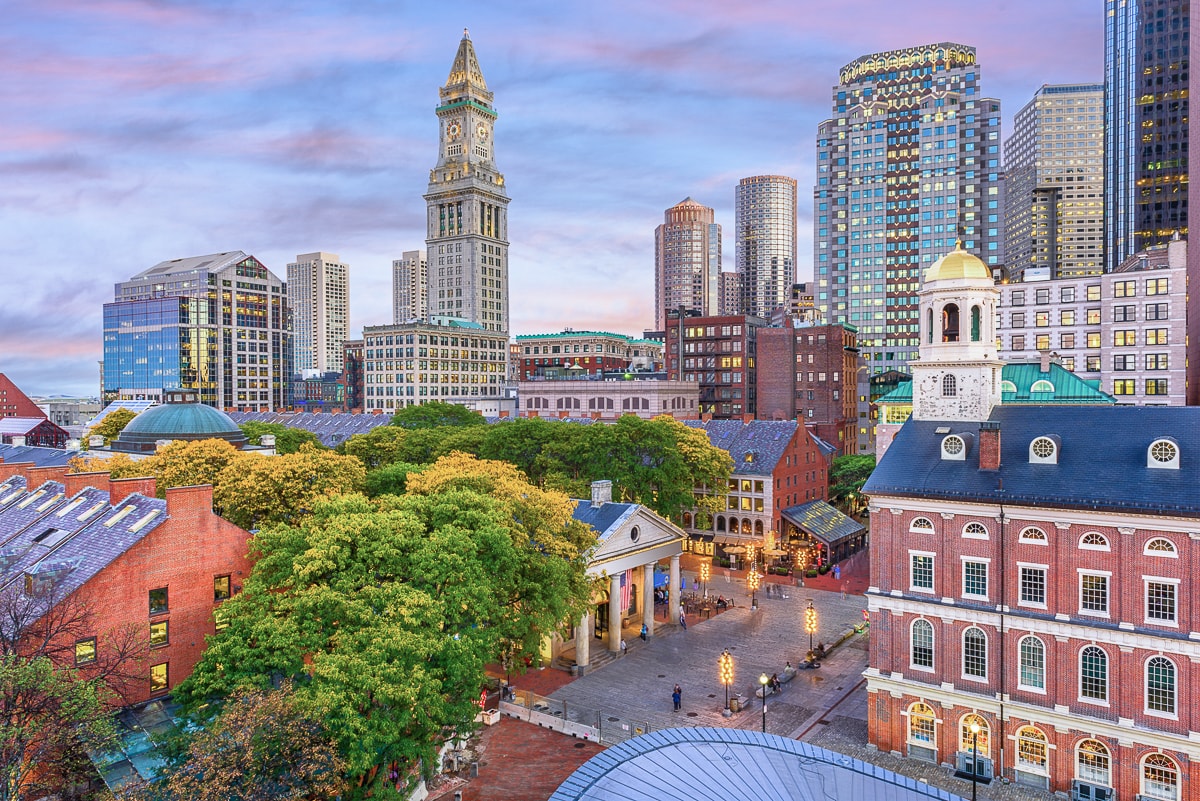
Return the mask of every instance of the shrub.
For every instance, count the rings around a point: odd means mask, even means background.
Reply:
[[[818,569],[821,575],[827,574],[829,572],[830,568],[828,564],[824,564]]]
[[[805,577],[812,578],[817,577],[818,573],[817,569],[808,569],[805,573]]]

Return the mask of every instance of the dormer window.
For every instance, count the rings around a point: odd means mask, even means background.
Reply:
[[[1029,449],[1029,463],[1034,464],[1057,464],[1059,452],[1058,438],[1054,436],[1042,436],[1034,439],[1031,443]]]
[[[1147,467],[1162,469],[1179,469],[1180,463],[1180,451],[1176,442],[1169,438],[1162,438],[1152,442],[1148,449]]]
[[[966,444],[961,436],[952,434],[943,438],[941,444],[942,460],[954,460],[965,461],[966,455]]]
[[[1049,381],[1044,379],[1039,379],[1032,384],[1031,392],[1042,392],[1053,393],[1055,389],[1054,385]]]
[[[1002,380],[1000,384],[1000,389],[1002,393],[1016,393],[1017,389],[1015,383],[1009,380]]]

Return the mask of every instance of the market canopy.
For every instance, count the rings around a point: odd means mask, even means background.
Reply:
[[[859,536],[865,531],[865,527],[823,500],[815,500],[804,504],[784,509],[781,513],[783,519],[826,546],[831,547]]]

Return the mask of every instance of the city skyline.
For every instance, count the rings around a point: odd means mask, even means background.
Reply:
[[[115,284],[163,260],[242,249],[280,275],[298,252],[335,251],[351,266],[350,334],[391,321],[391,262],[425,243],[424,193],[437,150],[437,88],[445,83],[463,27],[468,26],[499,112],[495,136],[513,198],[510,230],[511,334],[540,333],[574,325],[638,334],[654,320],[654,228],[665,209],[687,195],[716,209],[716,222],[732,226],[735,185],[747,175],[782,174],[813,185],[815,134],[841,67],[865,53],[944,40],[975,46],[987,71],[987,94],[1005,101],[1005,125],[1042,84],[1101,80],[1103,73],[1103,6],[1082,0],[1048,7],[1020,1],[998,10],[929,2],[921,13],[868,2],[811,10],[774,2],[733,12],[715,3],[547,11],[537,4],[467,4],[450,11],[368,5],[347,12],[332,4],[311,6],[302,14],[269,2],[247,9],[208,2],[176,7],[134,2],[48,3],[11,10],[5,60],[14,80],[0,90],[12,119],[0,136],[7,180],[0,192],[6,248],[9,302],[0,314],[0,369],[30,393],[96,394],[102,343],[101,308]],[[812,278],[811,202],[800,197],[798,281]],[[724,260],[732,265],[732,238],[726,238]],[[878,23],[859,31],[854,21],[863,17]]]

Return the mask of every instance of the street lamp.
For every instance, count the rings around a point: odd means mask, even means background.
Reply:
[[[703,587],[703,597],[707,598],[707,583],[711,576],[711,564],[708,562],[701,562],[699,569],[699,577]]]
[[[718,658],[718,664],[719,680],[725,687],[725,711],[730,713],[729,700],[729,687],[732,683],[734,678],[733,661],[732,656],[726,648]]]
[[[756,592],[760,585],[760,575],[752,568],[747,577],[747,586],[751,589],[752,595],[751,604],[752,608],[756,608]]]
[[[969,727],[972,737],[972,769],[971,773],[972,789],[972,801],[976,801],[977,797],[978,769],[977,762],[977,747],[978,735],[981,730],[980,726],[977,721],[972,721]]]
[[[768,676],[764,673],[760,675],[759,682],[761,686],[761,692],[763,701],[762,708],[762,732],[766,734],[766,707],[767,687],[770,680]]]
[[[749,569],[752,573],[755,571],[757,556],[757,550],[755,544],[748,544],[746,547],[746,554],[749,565]]]
[[[804,630],[810,637],[809,662],[813,661],[814,657],[813,650],[813,637],[818,629],[818,616],[817,611],[813,605],[813,600],[810,598],[804,611]]]

